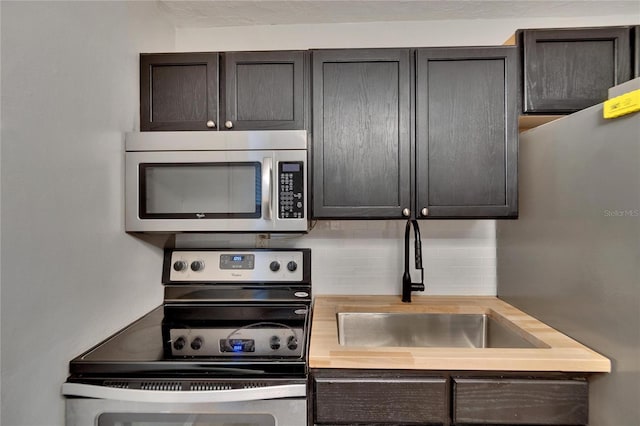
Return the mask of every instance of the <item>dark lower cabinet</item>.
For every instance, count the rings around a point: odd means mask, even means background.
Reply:
[[[326,375],[320,369],[314,377],[314,424],[403,424],[444,425],[447,421],[448,396],[447,391],[447,381],[444,377],[431,376],[427,374],[406,376],[389,372],[361,373],[340,372]]]
[[[588,425],[588,382],[585,375],[562,373],[468,372],[436,372],[413,370],[366,370],[316,369],[311,371],[310,402],[311,412],[309,418],[310,424],[325,425],[477,425],[554,425],[561,426]]]
[[[511,218],[517,217],[518,93],[517,49],[513,47],[418,49],[416,60],[416,216],[440,218],[488,217]]]
[[[453,381],[453,424],[532,425],[584,425],[588,423],[588,383],[584,380],[558,380],[503,378],[496,379],[480,378],[467,378],[455,377]]]
[[[632,71],[631,27],[602,27],[593,28],[535,29],[518,31],[517,40],[520,47],[523,60],[523,112],[547,114],[571,113],[607,100],[608,88],[631,79]]]

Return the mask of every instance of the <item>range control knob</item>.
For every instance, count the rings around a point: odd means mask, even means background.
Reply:
[[[174,349],[178,350],[182,350],[186,345],[186,341],[184,337],[182,336],[179,337],[179,338],[174,341],[173,345]]]
[[[270,270],[274,272],[275,272],[279,271],[280,267],[280,263],[277,261],[272,261],[269,266]]]
[[[183,271],[188,267],[187,263],[186,262],[182,260],[177,260],[173,265],[173,269],[178,272]]]
[[[201,337],[196,337],[191,343],[191,345],[190,345],[193,350],[197,350],[201,349],[202,345],[203,345],[203,341]]]
[[[296,262],[295,261],[291,261],[287,263],[287,269],[291,272],[292,272],[296,271],[298,266]]]
[[[280,342],[280,338],[277,336],[272,336],[270,339],[270,348],[273,350],[277,350],[279,349],[281,345]]]
[[[191,264],[191,270],[195,272],[200,271],[204,269],[204,262],[200,260],[196,260],[198,261],[193,261]]]
[[[289,336],[287,340],[287,348],[292,351],[297,349],[298,347],[298,342],[296,337],[294,336]]]

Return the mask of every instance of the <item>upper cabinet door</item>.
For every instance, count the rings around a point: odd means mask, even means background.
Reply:
[[[251,130],[255,129],[278,130],[289,130],[304,129],[304,112],[305,99],[304,86],[305,51],[276,51],[274,52],[235,52],[225,53],[223,57],[224,83],[221,88],[224,105],[221,109],[224,113],[221,127],[227,130]]]
[[[403,209],[410,209],[410,53],[408,49],[343,49],[313,51],[313,216],[317,218],[401,218]]]
[[[141,120],[140,125],[141,131],[162,130],[216,130],[218,123],[218,53],[166,53],[162,54],[140,54],[140,114]]]
[[[455,217],[459,218],[480,217],[517,217],[517,169],[518,125],[517,53],[516,47],[491,47],[487,48],[445,48],[421,49],[417,51],[416,100],[416,217]]]
[[[519,41],[523,53],[524,113],[570,113],[599,103],[607,99],[608,89],[631,78],[630,27],[612,27],[608,28],[525,30],[519,32]]]

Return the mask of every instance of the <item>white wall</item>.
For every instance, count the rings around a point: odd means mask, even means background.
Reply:
[[[638,24],[640,16],[603,16],[599,17],[567,18],[526,18],[511,20],[462,20],[419,22],[395,22],[336,24],[319,24],[207,28],[176,28],[176,50],[181,51],[222,51],[247,50],[370,47],[464,46],[503,44],[518,28],[537,28],[589,26],[624,25]]]
[[[400,294],[403,263],[405,221],[385,221],[318,221],[308,235],[300,236],[275,235],[268,241],[269,247],[306,247],[312,249],[313,294]],[[495,220],[464,220],[460,221],[420,221],[426,290],[424,294],[439,295],[496,295],[496,274]],[[255,243],[255,236],[183,234],[177,236],[176,243],[177,247],[236,247],[249,246]],[[414,281],[419,280],[419,272],[412,271]],[[413,230],[411,236],[411,251],[413,246]],[[413,265],[412,256],[409,263]]]
[[[175,31],[158,17],[154,2],[3,2],[1,6],[2,118],[1,292],[2,372],[2,423],[7,426],[64,425],[64,402],[60,394],[60,386],[66,378],[69,360],[161,302],[162,294],[160,283],[161,250],[124,233],[123,218],[123,133],[138,127],[138,54],[142,51],[173,50]]]

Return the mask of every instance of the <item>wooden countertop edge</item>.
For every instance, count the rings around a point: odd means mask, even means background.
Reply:
[[[577,372],[611,372],[611,363],[608,359],[574,340],[501,300],[490,296],[473,297],[465,296],[414,296],[412,305],[401,303],[398,296],[317,296],[315,300],[309,354],[309,367],[314,368],[348,368],[495,371],[554,371]],[[544,347],[535,349],[420,348],[368,347],[347,347],[339,345],[337,337],[336,312],[419,312],[442,313],[489,313],[512,323],[523,331],[528,339]]]

